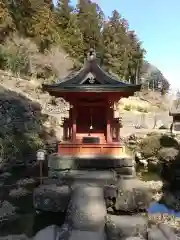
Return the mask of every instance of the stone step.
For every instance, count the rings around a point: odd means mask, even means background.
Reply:
[[[49,171],[48,173],[49,177],[56,177],[63,180],[70,180],[89,183],[104,184],[102,185],[109,184],[113,184],[117,181],[117,177],[115,172],[113,171],[106,171],[82,170],[71,170],[67,171]]]
[[[62,156],[57,154],[53,154],[49,156],[48,162],[48,166],[50,169],[59,170],[63,170],[70,169],[74,170],[83,169],[87,169],[106,170],[119,168],[124,167],[130,167],[134,166],[134,159],[130,156],[126,155],[117,157],[107,156],[109,155],[103,156],[96,156],[92,158],[92,156],[81,156],[77,157],[69,156]]]
[[[68,208],[66,221],[69,222],[74,230],[91,231],[95,232],[98,231],[103,231],[105,226],[105,217],[107,213],[106,210],[105,202],[104,197],[104,192],[103,188],[99,187],[92,187],[88,186],[85,184],[78,184],[74,183],[73,189],[70,202]]]
[[[106,240],[106,237],[104,231],[85,231],[77,230],[73,230],[71,233],[71,235],[69,239],[70,240]]]

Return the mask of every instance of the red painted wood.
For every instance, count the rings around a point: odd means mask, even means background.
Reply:
[[[75,142],[76,140],[77,125],[76,125],[77,111],[76,106],[74,106],[74,108],[72,110],[72,141]]]
[[[69,120],[65,120],[68,122],[68,126],[63,127],[68,129],[70,133],[66,139],[66,141],[69,140],[74,144],[82,144],[82,138],[89,135],[95,136],[100,138],[100,144],[108,144],[112,143],[119,140],[118,132],[117,130],[118,126],[115,122],[114,113],[111,107],[123,96],[125,96],[124,93],[103,93],[81,92],[77,93],[73,92],[71,93],[61,93],[61,97],[70,102],[71,107],[69,111]],[[71,152],[72,154],[78,151],[83,152],[85,148],[78,145],[78,148],[75,147],[75,145],[71,145],[69,151],[66,146],[63,147],[64,151]],[[94,150],[88,143],[88,147],[86,144],[86,151],[88,152],[89,147],[94,155],[96,151],[100,151],[99,153],[100,155],[102,151],[102,147],[99,148],[99,144],[95,144],[98,146]],[[106,151],[110,151],[111,146],[107,148],[110,149]],[[92,129],[89,128],[92,124]],[[113,132],[117,132],[113,135]]]
[[[85,99],[93,99],[95,103],[96,102],[105,101],[106,103],[109,102],[117,102],[123,97],[127,97],[132,95],[131,93],[127,93],[109,92],[58,92],[57,94],[56,92],[56,97],[60,97],[64,98],[64,99],[72,104],[76,102],[76,103],[80,101],[85,102]]]
[[[79,156],[80,155],[88,155],[92,157],[96,157],[99,155],[118,156],[119,156],[124,153],[124,147],[122,146],[118,143],[106,144],[108,143],[102,144],[87,144],[73,143],[75,144],[69,143],[60,143],[58,146],[58,154],[61,155]]]

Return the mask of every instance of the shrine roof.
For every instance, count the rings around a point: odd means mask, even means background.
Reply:
[[[47,91],[53,95],[53,91],[54,93],[61,92],[128,92],[132,94],[137,91],[140,91],[141,87],[141,85],[130,84],[126,82],[121,81],[118,77],[114,76],[111,75],[103,70],[98,64],[96,60],[96,55],[94,51],[90,49],[90,54],[89,52],[87,60],[85,63],[83,68],[79,71],[75,73],[72,73],[63,79],[59,80],[57,83],[49,84],[42,84],[42,90]]]

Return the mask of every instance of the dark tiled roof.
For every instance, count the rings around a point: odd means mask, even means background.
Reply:
[[[135,91],[139,91],[141,87],[141,85],[137,85],[126,83],[115,76],[111,75],[103,70],[97,63],[96,60],[95,55],[91,55],[89,54],[88,58],[84,66],[80,71],[72,73],[63,79],[60,80],[56,83],[48,85],[43,83],[42,87],[44,91],[51,91],[51,93],[54,91],[61,91],[66,92],[77,91],[75,92],[82,91],[80,92],[85,91],[84,92],[88,91],[92,92],[95,91],[113,91],[120,92],[127,91],[132,92],[132,95]],[[89,75],[90,73],[93,77],[94,75],[95,83],[97,84],[91,83],[87,80],[90,79]]]

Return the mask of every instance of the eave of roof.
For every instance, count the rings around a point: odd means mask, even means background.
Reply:
[[[175,116],[180,115],[180,111],[172,112],[170,110],[169,115],[170,116]]]
[[[133,92],[140,91],[142,85],[138,85],[126,83],[110,75],[99,66],[96,61],[96,54],[91,48],[90,53],[90,54],[82,69],[76,73],[72,75],[70,75],[56,83],[49,85],[45,85],[47,84],[42,85],[42,89],[49,92],[53,93],[62,92],[129,92]],[[92,73],[95,77],[99,84],[84,84],[84,79],[87,77],[88,73]]]
[[[73,85],[69,85],[62,87],[55,85],[47,85],[43,84],[41,88],[45,91],[52,92],[133,92],[140,91],[141,87],[141,85],[134,85],[130,84],[126,85],[117,84],[111,85],[105,84],[107,85],[91,85],[93,86],[85,85],[79,85],[77,86]]]

